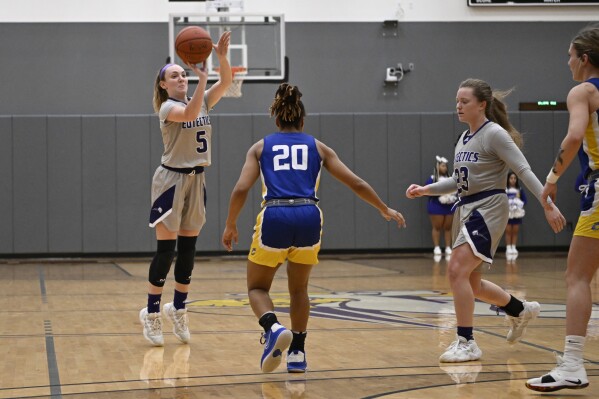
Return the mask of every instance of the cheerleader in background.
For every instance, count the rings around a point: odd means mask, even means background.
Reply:
[[[509,218],[505,233],[506,249],[506,258],[513,259],[517,258],[518,252],[516,248],[516,244],[519,231],[525,213],[524,206],[527,202],[525,191],[520,186],[518,176],[513,172],[509,172],[507,179],[507,186],[506,191],[509,203]]]
[[[434,256],[440,259],[442,252],[440,245],[440,237],[442,231],[444,236],[445,252],[446,257],[450,256],[452,251],[451,229],[453,218],[453,204],[457,201],[457,197],[456,193],[437,196],[429,196],[427,211],[431,220],[432,230],[432,238],[434,246]],[[448,167],[448,160],[440,156],[436,156],[436,160],[434,172],[425,183],[426,185],[447,179],[452,179]]]

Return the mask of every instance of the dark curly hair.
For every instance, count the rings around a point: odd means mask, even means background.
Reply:
[[[304,117],[306,116],[305,108],[301,100],[302,94],[297,86],[293,86],[287,83],[282,83],[277,89],[274,100],[269,109],[271,116],[275,116],[278,126],[281,128],[292,128],[301,129]]]

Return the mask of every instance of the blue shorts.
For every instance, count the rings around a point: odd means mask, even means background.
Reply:
[[[453,204],[443,204],[439,201],[438,197],[429,197],[429,200],[427,204],[427,211],[429,215],[453,215],[454,211],[452,210]]]
[[[319,207],[315,205],[303,205],[299,206],[267,206],[258,214],[254,230],[253,239],[248,259],[257,264],[274,267],[282,263],[287,259],[295,263],[308,264],[317,264],[321,241],[322,229],[322,213]]]

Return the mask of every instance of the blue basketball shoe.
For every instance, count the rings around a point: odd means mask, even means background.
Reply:
[[[306,373],[307,365],[305,353],[303,351],[296,350],[287,352],[287,369],[289,373]]]
[[[277,368],[281,362],[284,351],[286,351],[290,344],[293,336],[292,332],[288,330],[280,324],[275,323],[270,330],[262,334],[261,343],[265,345],[264,351],[261,360],[261,368],[262,372],[271,372]]]

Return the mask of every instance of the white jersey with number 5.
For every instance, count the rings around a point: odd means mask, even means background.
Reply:
[[[211,163],[211,142],[212,128],[205,102],[203,102],[200,113],[195,120],[188,122],[174,122],[168,121],[168,115],[174,106],[181,106],[185,107],[188,104],[172,98],[170,98],[162,104],[159,113],[160,125],[164,146],[164,152],[161,160],[162,164],[176,168],[189,168],[199,166],[209,166]]]

